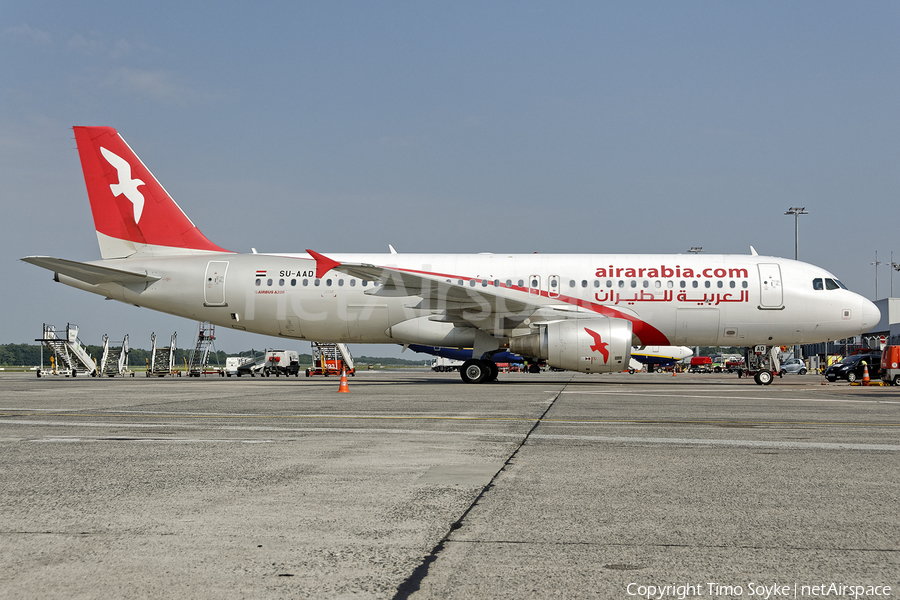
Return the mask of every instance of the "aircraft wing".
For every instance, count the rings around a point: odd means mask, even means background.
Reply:
[[[156,281],[160,278],[149,274],[145,271],[132,271],[113,268],[94,264],[77,262],[65,259],[43,256],[28,256],[20,260],[93,285],[105,283],[118,283],[122,284],[143,283]]]
[[[321,277],[330,269],[358,278],[373,281],[378,281],[382,284],[368,293],[372,295],[400,297],[411,296],[421,297],[422,301],[416,308],[445,311],[445,321],[479,323],[489,320],[495,323],[509,319],[520,322],[540,309],[554,303],[540,296],[529,296],[527,300],[523,300],[523,288],[508,286],[503,282],[454,275],[402,269],[362,263],[340,263],[311,250],[306,250],[317,262],[317,277]]]

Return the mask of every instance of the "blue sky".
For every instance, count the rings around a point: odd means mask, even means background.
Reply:
[[[151,330],[165,336],[177,329],[184,345],[196,327],[188,321],[104,300],[51,282],[49,273],[16,260],[37,253],[88,261],[99,257],[71,125],[115,126],[208,238],[236,251],[349,251],[470,252],[678,253],[700,245],[707,253],[749,253],[794,257],[794,219],[783,214],[791,206],[807,207],[800,225],[801,259],[829,269],[856,291],[875,298],[875,251],[879,253],[878,297],[890,294],[890,252],[900,263],[900,246],[893,232],[900,194],[900,4],[887,2],[667,3],[449,2],[150,3],[9,1],[0,8],[0,180],[2,186],[0,342],[27,342],[39,336],[41,323],[78,323],[88,343],[130,333],[132,346],[147,347]],[[282,343],[266,338],[220,330],[218,347],[229,351]]]

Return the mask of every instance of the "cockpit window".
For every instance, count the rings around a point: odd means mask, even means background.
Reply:
[[[826,288],[827,290],[831,290],[840,289],[840,287],[836,281],[832,279],[826,277],[825,282]]]
[[[847,290],[848,288],[839,280],[834,279],[835,283],[842,289]]]
[[[817,278],[813,280],[813,286],[814,290],[823,290],[824,288],[823,280],[821,278]]]

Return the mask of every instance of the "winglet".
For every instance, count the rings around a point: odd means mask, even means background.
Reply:
[[[319,278],[323,277],[328,271],[335,267],[340,266],[341,263],[328,258],[321,254],[307,248],[306,252],[316,260],[316,277]]]

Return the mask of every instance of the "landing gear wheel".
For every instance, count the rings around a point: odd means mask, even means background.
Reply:
[[[486,365],[488,369],[488,373],[483,382],[489,382],[496,381],[498,377],[499,373],[499,369],[496,364],[491,360],[486,360],[488,361],[483,361]]]
[[[490,371],[488,367],[483,361],[471,359],[464,363],[460,370],[460,374],[463,381],[467,383],[480,383],[488,377]]]
[[[773,373],[767,370],[758,371],[754,377],[755,382],[759,385],[771,385],[773,378]]]

